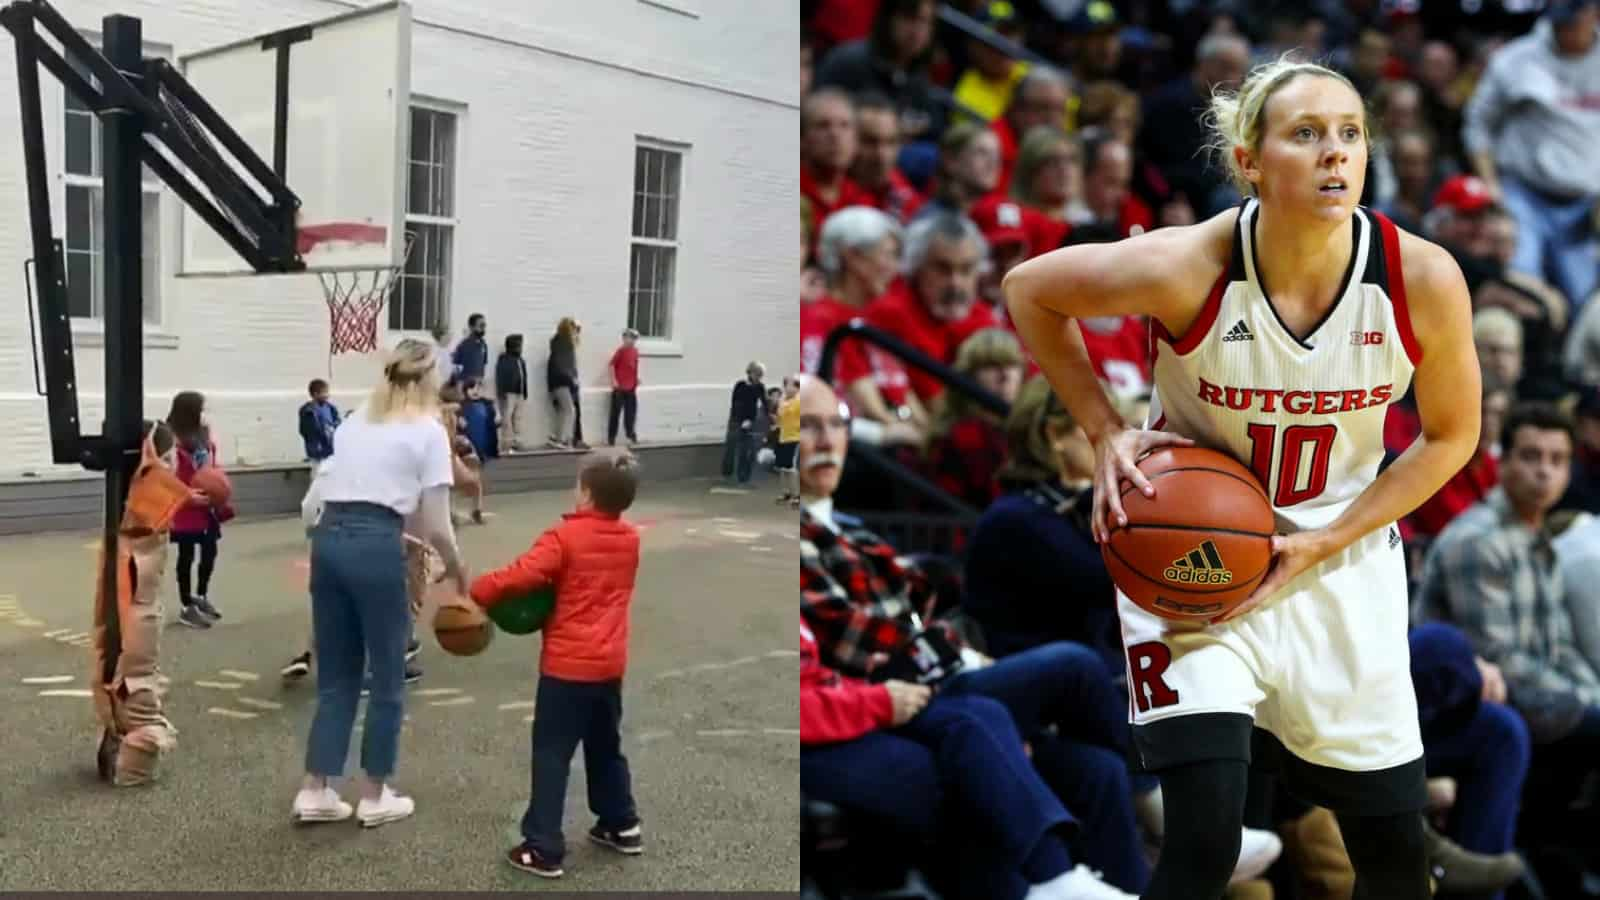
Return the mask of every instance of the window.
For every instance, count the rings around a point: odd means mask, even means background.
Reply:
[[[102,134],[102,124],[90,109],[69,90],[64,90],[64,129],[66,234],[64,244],[69,312],[73,318],[102,319],[105,303]],[[147,167],[142,167],[143,248],[142,253],[143,310],[145,322],[159,323],[161,275],[160,244],[160,205],[161,183]],[[83,77],[93,80],[87,67],[73,60],[74,67]]]
[[[421,331],[449,320],[450,280],[454,230],[458,223],[454,202],[457,118],[456,113],[418,106],[411,108],[411,122],[406,227],[411,245],[404,269],[389,306],[389,328],[394,330]]]
[[[628,325],[638,331],[643,338],[671,339],[673,308],[683,147],[642,143],[636,148],[628,306]]]

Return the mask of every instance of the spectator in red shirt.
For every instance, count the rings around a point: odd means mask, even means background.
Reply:
[[[813,219],[819,227],[835,211],[852,205],[872,203],[871,196],[847,175],[857,152],[857,137],[854,104],[849,94],[837,89],[824,88],[813,92],[802,101],[801,120],[801,194],[811,204]]]
[[[928,687],[892,679],[876,683],[843,675],[820,664],[816,639],[802,619],[800,695],[801,788],[805,796],[869,816],[903,836],[931,843],[940,837],[957,842],[963,863],[956,867],[963,896],[1018,900],[1027,897],[1098,898],[1132,897],[1105,884],[1084,866],[1073,866],[1063,839],[1080,826],[1034,769],[1010,712],[1000,702],[979,695],[935,696]]]
[[[630,327],[622,331],[622,344],[615,350],[609,365],[613,386],[610,406],[608,432],[608,444],[614,446],[617,438],[619,419],[623,422],[627,440],[630,445],[637,444],[636,422],[637,414],[637,390],[640,383],[639,374],[639,352],[636,345],[639,335],[638,331]]]
[[[1089,218],[1082,199],[1083,181],[1083,150],[1077,139],[1064,133],[1057,126],[1045,125],[1030,130],[1023,139],[1009,189],[1011,199],[1051,219],[1065,223]],[[1036,251],[1044,252],[1054,246]]]
[[[1042,66],[1035,66],[1019,81],[1004,116],[995,120],[990,126],[999,140],[1001,151],[1001,173],[997,189],[1002,192],[1008,188],[1017,159],[1022,138],[1034,128],[1045,124],[1060,128],[1064,123],[1070,92],[1068,81],[1062,73]]]
[[[981,407],[961,391],[946,390],[936,403],[926,454],[927,474],[933,482],[974,509],[983,510],[1001,494],[996,476],[1007,458],[1008,446],[1001,417]],[[1020,343],[1013,333],[996,327],[978,331],[960,345],[953,368],[1008,404],[1015,402],[1022,382],[1024,359]]]
[[[886,214],[869,206],[857,206],[837,212],[824,226],[816,255],[828,285],[825,295],[801,307],[800,326],[802,371],[817,374],[826,338],[838,327],[866,314],[869,304],[884,293],[894,278],[900,250],[901,228]],[[841,343],[834,367],[827,376],[847,399],[854,414],[885,426],[884,443],[919,444],[927,424],[927,413],[912,391],[906,369],[896,357],[857,340]]]
[[[922,196],[897,168],[902,142],[898,114],[891,100],[881,94],[867,93],[858,98],[856,107],[858,148],[849,176],[872,197],[872,205],[888,214],[904,225],[923,202]]]
[[[950,363],[962,341],[979,330],[998,325],[992,309],[978,300],[978,280],[987,258],[987,248],[976,224],[961,215],[939,214],[919,218],[908,231],[904,270],[908,278],[900,290],[892,290],[868,308],[868,321],[895,334],[936,361]],[[914,367],[909,374],[912,388],[924,403],[931,402],[943,389],[942,381]]]
[[[1135,226],[1147,231],[1155,224],[1149,208],[1132,195],[1133,158],[1131,148],[1105,129],[1091,128],[1081,132],[1084,163],[1084,202],[1091,220],[1075,224],[1098,224],[1115,226],[1119,238],[1133,235]]]
[[[939,145],[939,172],[932,197],[918,210],[915,219],[941,214],[965,215],[976,202],[995,191],[1000,173],[1000,151],[997,139],[992,131],[971,123],[960,123],[946,132]]]
[[[1458,514],[1485,498],[1499,482],[1498,461],[1498,442],[1502,424],[1509,409],[1513,394],[1508,386],[1486,371],[1483,378],[1480,437],[1478,449],[1466,465],[1402,523],[1404,537],[1416,536],[1430,539],[1437,536]]]

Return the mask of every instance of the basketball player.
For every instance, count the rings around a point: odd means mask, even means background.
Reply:
[[[1468,289],[1447,252],[1359,206],[1370,140],[1361,98],[1344,77],[1321,66],[1284,59],[1256,68],[1237,92],[1212,98],[1215,141],[1246,201],[1194,226],[1164,228],[1115,243],[1067,247],[1020,265],[1003,281],[1009,312],[1049,380],[1093,442],[1097,459],[1093,515],[1096,540],[1127,520],[1117,493],[1123,480],[1154,497],[1134,461],[1152,448],[1193,443],[1227,452],[1256,471],[1274,504],[1280,534],[1272,537],[1273,567],[1244,605],[1206,626],[1182,626],[1154,617],[1119,595],[1136,745],[1145,767],[1161,775],[1165,838],[1146,898],[1220,899],[1238,851],[1250,760],[1273,767],[1295,796],[1335,810],[1357,876],[1355,897],[1410,900],[1429,896],[1420,812],[1426,799],[1422,747],[1408,660],[1406,577],[1396,522],[1433,494],[1474,453],[1479,429],[1479,370],[1471,335]],[[1155,393],[1146,430],[1125,427],[1098,383],[1073,318],[1144,314],[1151,319]],[[1423,431],[1421,438],[1379,476],[1385,408],[1414,382]]]

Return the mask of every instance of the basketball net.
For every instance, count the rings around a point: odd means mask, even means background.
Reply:
[[[412,249],[415,236],[408,232],[400,264],[360,270],[318,272],[330,316],[329,362],[331,378],[333,357],[345,353],[369,353],[377,350],[379,342],[378,321]],[[302,227],[300,231],[302,253],[321,243],[367,242],[366,235],[337,225]],[[374,228],[377,243],[382,241],[382,229]]]

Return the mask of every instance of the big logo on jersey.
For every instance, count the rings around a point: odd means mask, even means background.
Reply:
[[[1361,410],[1386,404],[1393,399],[1393,384],[1385,384],[1366,389],[1319,391],[1233,387],[1215,384],[1201,377],[1198,388],[1198,398],[1212,406],[1238,411],[1253,411],[1271,414],[1281,412],[1293,415],[1327,415]]]

